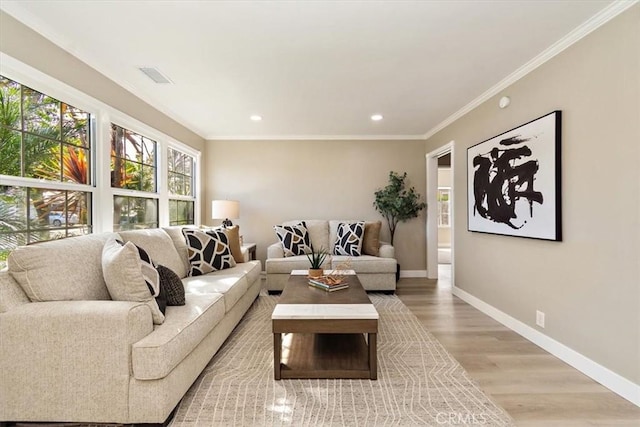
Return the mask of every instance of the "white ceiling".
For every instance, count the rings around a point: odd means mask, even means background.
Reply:
[[[421,138],[440,123],[482,95],[611,4],[611,0],[536,1],[532,0],[436,1],[193,1],[1,0],[0,7],[171,117],[205,138]],[[155,84],[137,69],[144,66],[156,67],[174,82],[171,86]],[[369,117],[376,112],[385,116],[381,122],[372,122]],[[251,114],[263,115],[261,123],[248,120]]]

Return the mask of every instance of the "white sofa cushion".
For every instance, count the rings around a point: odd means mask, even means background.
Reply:
[[[365,255],[357,257],[353,257],[334,255],[331,262],[331,268],[336,268],[341,264],[349,260],[351,265],[351,269],[355,270],[358,273],[396,273],[396,259],[386,258],[382,258],[373,256]]]
[[[227,313],[248,290],[248,281],[242,266],[236,266],[234,267],[208,274],[199,276],[188,277],[183,280],[186,295],[193,294],[205,294],[218,293],[224,296],[225,309]]]
[[[145,230],[125,231],[118,232],[124,241],[130,241],[145,250],[156,264],[162,265],[171,269],[182,278],[186,275],[185,267],[172,239],[166,231],[162,229],[143,229]]]
[[[251,284],[258,280],[261,274],[262,270],[262,266],[260,260],[255,260],[251,261],[247,261],[243,263],[238,264],[233,268],[231,270],[239,274],[247,275],[246,276],[248,284]]]
[[[186,304],[182,306],[173,306],[167,307],[166,320],[163,324],[156,327],[153,332],[133,345],[132,352],[133,375],[136,379],[143,380],[161,379],[165,377],[188,355],[192,352],[220,321],[224,317],[225,311],[224,296],[219,293],[196,294],[192,293],[186,295]]]
[[[105,242],[110,238],[119,238],[116,233],[101,233],[44,242],[38,244],[19,247],[12,251],[7,260],[9,272],[20,285],[31,301],[35,302],[77,300],[107,300],[111,299],[103,278],[102,265],[102,250]]]

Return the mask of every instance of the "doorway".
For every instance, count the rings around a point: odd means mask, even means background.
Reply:
[[[427,222],[426,226],[427,234],[427,277],[431,279],[438,279],[441,272],[449,277],[453,285],[454,243],[454,217],[453,212],[454,202],[454,141],[451,142],[431,152],[426,155],[427,185]]]

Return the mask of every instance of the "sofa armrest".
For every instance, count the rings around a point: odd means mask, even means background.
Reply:
[[[0,384],[0,419],[11,420],[15,416],[31,414],[37,419],[94,419],[96,413],[101,413],[106,422],[127,413],[129,380],[132,371],[131,350],[133,344],[153,331],[151,312],[146,304],[135,302],[109,301],[55,301],[24,304],[0,315],[0,371],[4,373]]]
[[[284,258],[284,251],[281,243],[278,242],[268,246],[267,251],[267,259],[280,258]]]
[[[395,249],[390,243],[381,241],[380,243],[379,252],[379,257],[384,258],[395,258]]]

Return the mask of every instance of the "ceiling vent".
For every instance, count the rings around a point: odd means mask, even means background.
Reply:
[[[152,67],[142,67],[138,69],[145,74],[152,80],[156,83],[161,84],[170,84],[174,83],[157,69]]]

